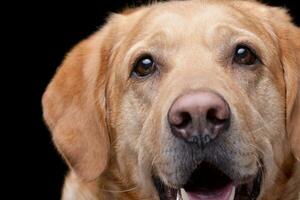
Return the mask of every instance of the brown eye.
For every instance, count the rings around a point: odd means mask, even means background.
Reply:
[[[156,65],[151,56],[144,56],[137,60],[137,61],[134,65],[134,67],[132,73],[134,75],[140,77],[144,77],[153,74],[156,70],[157,69]]]
[[[258,59],[256,55],[250,50],[251,49],[245,46],[238,46],[235,51],[234,58],[233,57],[233,62],[240,65],[252,65],[257,63]]]

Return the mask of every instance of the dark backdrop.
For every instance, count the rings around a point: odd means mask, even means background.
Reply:
[[[83,1],[78,4],[76,0],[69,4],[51,1],[38,3],[27,3],[12,5],[18,8],[15,11],[18,17],[11,24],[18,30],[18,34],[13,36],[24,42],[10,48],[20,56],[14,56],[12,61],[18,61],[18,68],[12,68],[14,74],[16,74],[10,82],[15,82],[11,86],[16,88],[8,90],[14,95],[16,114],[12,115],[12,120],[17,123],[10,125],[12,132],[12,136],[17,137],[17,144],[20,148],[15,152],[14,161],[18,161],[14,172],[17,176],[9,187],[14,190],[13,196],[22,195],[24,199],[30,199],[53,200],[59,199],[61,189],[64,175],[67,169],[65,165],[52,144],[50,135],[42,120],[41,102],[41,96],[44,90],[67,51],[79,41],[98,29],[103,23],[106,16],[111,12],[117,12],[127,6],[140,5],[143,1],[126,0],[126,1],[111,0],[99,1],[95,3]],[[300,24],[300,7],[296,5],[296,0],[270,0],[265,2],[274,5],[287,7],[297,23]],[[16,184],[21,190],[15,190]],[[15,129],[18,134],[14,134]]]

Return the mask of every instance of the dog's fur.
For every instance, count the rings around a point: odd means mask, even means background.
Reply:
[[[224,157],[230,150],[230,170],[233,177],[243,177],[257,172],[257,162],[261,159],[264,166],[264,179],[259,199],[268,200],[299,200],[300,182],[300,77],[300,29],[293,24],[285,9],[266,6],[254,1],[214,0],[192,0],[159,3],[125,11],[121,14],[114,14],[108,20],[105,26],[87,39],[79,43],[67,56],[48,87],[42,99],[45,120],[53,136],[53,141],[70,168],[63,190],[63,200],[85,200],[116,199],[120,200],[159,199],[152,182],[153,173],[158,176],[168,185],[176,187],[184,181],[187,172],[183,169],[189,168],[191,158],[190,149],[178,142],[171,133],[166,118],[169,108],[177,97],[190,91],[204,88],[215,91],[223,96],[231,107],[233,117],[230,129],[225,134],[222,144],[228,151],[223,152]],[[233,65],[229,60],[234,45],[239,42],[246,43],[253,46],[261,58],[263,64],[252,69]],[[152,54],[159,62],[159,72],[145,79],[141,79],[131,76],[132,65],[142,53]]]

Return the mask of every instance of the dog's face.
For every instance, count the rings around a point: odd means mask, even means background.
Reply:
[[[287,135],[288,125],[287,118],[292,118],[295,113],[290,114],[296,105],[297,82],[290,84],[288,68],[296,68],[296,59],[291,63],[287,61],[299,54],[299,44],[290,44],[277,28],[288,22],[295,41],[299,41],[299,30],[289,23],[283,10],[266,7],[253,2],[227,1],[183,1],[160,4],[138,9],[113,17],[105,28],[86,43],[76,57],[85,57],[85,68],[79,70],[76,80],[86,83],[72,94],[73,98],[67,102],[68,106],[79,100],[81,106],[70,114],[75,122],[78,115],[95,115],[93,119],[84,119],[85,126],[92,120],[99,121],[87,128],[96,134],[84,136],[93,146],[94,150],[89,147],[86,152],[94,155],[95,163],[88,158],[84,158],[87,163],[92,162],[93,170],[87,173],[87,164],[82,164],[74,154],[87,149],[75,139],[83,136],[74,135],[75,129],[61,137],[61,131],[54,136],[54,140],[70,165],[80,175],[90,178],[106,169],[117,167],[121,174],[131,180],[133,184],[139,185],[145,196],[157,195],[162,199],[176,199],[180,188],[184,188],[191,199],[242,199],[250,198],[255,199],[268,194],[279,177],[285,177],[286,169],[292,157],[288,138],[295,137],[295,134]],[[51,119],[48,123],[53,131],[65,129],[66,123],[57,128],[58,119]],[[57,104],[61,99],[52,101],[49,111],[45,113],[46,119],[54,112],[53,104]],[[58,89],[63,83],[57,81],[55,88],[63,95],[65,89]],[[90,98],[97,103],[86,111]],[[74,150],[63,140],[81,147]],[[291,95],[287,90],[291,87],[296,87]],[[80,125],[79,130],[83,132],[86,127]],[[76,98],[83,90],[88,92]],[[68,76],[67,69],[61,77]],[[68,122],[68,128],[75,125]],[[281,25],[273,25],[276,20]],[[92,82],[93,86],[84,85]],[[100,132],[90,129],[101,129]],[[289,106],[286,101],[292,101]],[[76,61],[71,61],[77,66]]]

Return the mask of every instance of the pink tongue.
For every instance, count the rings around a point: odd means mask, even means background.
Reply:
[[[191,192],[187,192],[188,196],[189,196],[189,200],[229,200],[229,199],[234,188],[234,185],[232,184],[230,184],[222,188],[217,191],[211,192],[200,192],[195,191]]]

